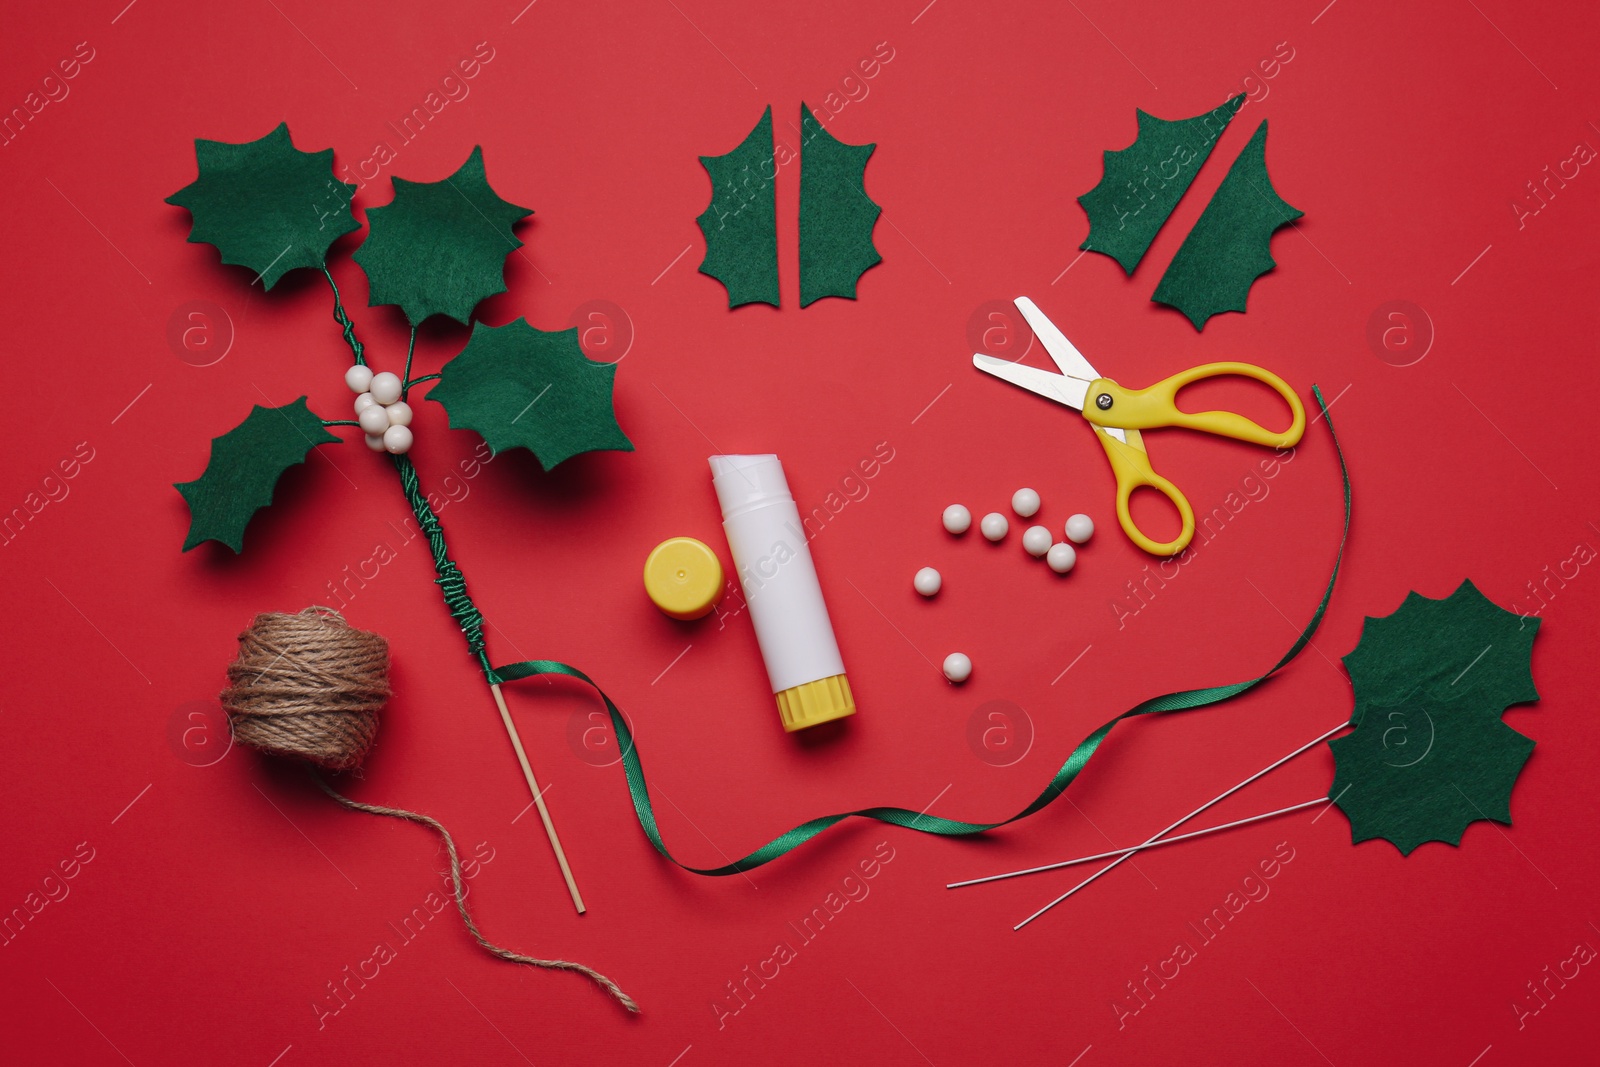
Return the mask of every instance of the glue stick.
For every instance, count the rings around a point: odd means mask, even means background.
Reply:
[[[723,455],[710,457],[713,483],[724,518],[724,528],[785,730],[791,732],[855,714],[856,710],[799,514],[777,455]]]

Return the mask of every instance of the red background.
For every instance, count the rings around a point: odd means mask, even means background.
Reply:
[[[1482,1063],[1568,1063],[1591,1057],[1600,980],[1586,969],[1520,1025],[1514,1002],[1581,942],[1597,945],[1593,659],[1600,578],[1584,568],[1549,600],[1533,663],[1543,700],[1505,717],[1539,744],[1513,795],[1514,829],[1475,823],[1459,846],[1351,845],[1343,814],[1302,814],[1141,856],[1018,934],[1010,926],[1078,880],[1068,871],[950,893],[944,882],[1131,844],[1344,718],[1352,697],[1339,658],[1410,590],[1443,597],[1469,576],[1495,601],[1535,609],[1526,585],[1599,538],[1592,444],[1600,179],[1586,167],[1518,225],[1525,183],[1599,139],[1594,58],[1600,15],[1575,3],[1537,14],[1509,3],[1113,5],[822,2],[768,11],[712,0],[626,4],[245,4],[112,2],[12,11],[0,48],[0,105],[17,106],[83,40],[95,56],[1,153],[9,405],[0,505],[18,507],[85,440],[94,457],[3,549],[3,911],[21,906],[83,841],[94,857],[0,952],[0,996],[12,1061],[93,1063],[578,1062]],[[320,1028],[313,1002],[436,888],[443,853],[423,829],[340,810],[289,770],[226,746],[206,725],[239,631],[258,610],[299,609],[388,540],[408,513],[386,462],[354,444],[320,450],[249,529],[246,552],[181,551],[188,511],[170,485],[202,470],[209,442],[259,404],[310,396],[313,410],[343,418],[345,353],[316,274],[302,271],[268,293],[187,237],[189,216],[161,200],[194,178],[193,138],[253,140],[287,119],[297,144],[354,165],[484,40],[494,57],[383,173],[437,181],[481,143],[497,190],[537,210],[483,319],[563,329],[581,304],[610,301],[617,412],[638,452],[585,456],[547,476],[523,453],[496,459],[441,514],[501,660],[556,657],[591,672],[634,721],[667,843],[687,863],[718,865],[812,815],[877,803],[987,820],[1020,810],[1084,734],[1140,698],[1255,676],[1285,650],[1321,594],[1341,524],[1337,464],[1321,423],[1269,486],[1124,626],[1110,606],[1148,561],[1115,530],[1109,469],[1081,422],[971,370],[970,322],[983,303],[1031,294],[1105,371],[1137,386],[1209,358],[1248,358],[1332,399],[1357,498],[1346,567],[1316,644],[1273,682],[1217,708],[1120,726],[1064,802],[989,839],[953,842],[864,823],[842,828],[748,877],[698,879],[662,861],[642,838],[584,690],[522,682],[509,693],[591,911],[574,916],[496,717],[413,541],[346,605],[352,622],[392,640],[396,694],[356,797],[427,811],[494,856],[472,884],[479,920],[497,942],[605,970],[645,1006],[630,1019],[583,980],[489,960],[445,912]],[[637,575],[647,549],[667,535],[698,535],[727,557],[704,459],[714,451],[778,451],[803,505],[819,504],[882,441],[894,455],[812,543],[861,712],[841,731],[815,738],[782,734],[746,617],[677,625],[648,606]],[[830,124],[845,142],[877,142],[865,186],[885,211],[859,299],[797,308],[795,165],[778,179],[783,308],[726,309],[723,289],[697,270],[709,183],[695,158],[737,145],[767,103],[791,148],[801,99],[819,106],[882,41],[894,55]],[[1273,183],[1307,217],[1271,242],[1279,267],[1201,334],[1147,296],[1241,146],[1267,117]],[[1254,93],[1131,280],[1103,256],[1077,254],[1088,225],[1075,200],[1134,134],[1134,107],[1177,119],[1245,89]],[[947,538],[936,516],[949,501],[997,510],[1020,485],[1039,488],[1050,526],[1083,509],[1102,527],[1065,581],[1005,545]],[[1122,1027],[1112,1005],[1283,841],[1294,852],[1269,889]],[[1244,445],[1170,431],[1149,437],[1154,463],[1208,511],[1266,454]],[[894,859],[736,1015],[712,1007],[883,841]],[[336,245],[332,264],[378,367],[398,369],[406,336],[395,308],[367,309],[354,234]],[[1214,809],[1217,822],[1319,796],[1333,774],[1324,746]],[[234,333],[226,357],[206,367],[167,338],[174,312],[196,299],[221,307]],[[414,458],[435,489],[478,440],[421,403]],[[1366,336],[1375,308],[1407,299],[1422,360],[1397,367]],[[1025,757],[997,768],[969,742],[969,720],[999,699]],[[466,335],[424,330],[418,366],[434,371]],[[958,648],[977,664],[969,684],[949,687],[933,665]],[[925,603],[909,582],[923,564],[945,572],[945,593]],[[357,196],[358,213],[391,197],[382,177]]]

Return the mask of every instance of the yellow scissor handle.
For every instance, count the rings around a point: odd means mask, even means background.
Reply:
[[[1096,379],[1090,386],[1083,408],[1084,417],[1098,426],[1135,430],[1165,427],[1183,427],[1273,448],[1292,447],[1300,442],[1306,423],[1306,412],[1300,399],[1284,380],[1262,367],[1240,362],[1218,362],[1197,366],[1162,380],[1142,390],[1128,390],[1109,379]],[[1247,377],[1268,385],[1284,399],[1292,411],[1292,424],[1286,432],[1273,432],[1232,411],[1185,412],[1178,408],[1174,399],[1181,388],[1196,381],[1219,376]]]
[[[1097,426],[1096,433],[1106,453],[1117,482],[1117,513],[1120,525],[1126,534],[1138,547],[1154,555],[1171,556],[1182,552],[1190,543],[1195,531],[1195,517],[1189,502],[1173,483],[1153,471],[1147,453],[1135,444],[1141,444],[1136,430],[1130,431],[1133,443],[1125,444]],[[1144,534],[1135,523],[1130,510],[1130,500],[1134,490],[1147,485],[1165,496],[1177,508],[1182,527],[1178,537],[1169,542],[1158,542]]]

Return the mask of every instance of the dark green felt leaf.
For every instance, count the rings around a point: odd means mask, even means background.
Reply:
[[[1501,722],[1499,709],[1470,698],[1445,701],[1420,689],[1389,703],[1370,702],[1368,712],[1353,733],[1329,742],[1336,761],[1336,773],[1329,795],[1350,819],[1353,843],[1382,837],[1407,854],[1426,841],[1442,841],[1456,846],[1469,823],[1486,819],[1510,825],[1510,791],[1536,743]]]
[[[1224,311],[1244,312],[1252,282],[1276,265],[1270,253],[1270,236],[1278,228],[1304,215],[1276,193],[1264,163],[1267,123],[1264,119],[1236,160],[1164,274],[1151,300],[1178,308],[1199,331],[1210,317]]]
[[[775,171],[771,109],[770,105],[744,141],[728,155],[699,157],[714,187],[708,209],[696,220],[706,239],[706,254],[698,270],[720,281],[727,290],[730,308],[757,302],[779,306],[776,229]]]
[[[433,315],[441,313],[466,325],[479,301],[505,291],[504,259],[524,243],[513,234],[513,224],[534,212],[499,198],[487,181],[480,145],[454,174],[438,182],[415,182],[394,178],[395,195],[391,204],[368,210],[369,235],[353,256],[370,279],[369,305],[392,304],[400,306],[413,326]]]
[[[184,552],[208,540],[218,541],[237,553],[241,552],[245,529],[258,510],[271,504],[277,482],[288,468],[303,462],[313,446],[340,441],[324,427],[322,420],[308,409],[306,396],[275,409],[256,405],[244,422],[212,441],[210,457],[201,478],[174,486],[190,505],[191,523]]]
[[[1137,110],[1137,139],[1126,149],[1104,151],[1104,176],[1095,187],[1077,199],[1090,219],[1090,233],[1079,248],[1102,253],[1115,259],[1130,276],[1245,99],[1242,93],[1212,111],[1187,119],[1167,121]]]
[[[193,219],[189,242],[213,244],[220,252],[223,263],[241,265],[253,271],[268,291],[287,271],[300,267],[324,268],[328,249],[337,238],[358,228],[349,206],[357,187],[333,178],[333,151],[304,152],[294,148],[287,125],[282,124],[260,140],[238,144],[200,139],[195,140],[198,178],[165,201],[188,209]]]
[[[882,260],[872,241],[873,227],[882,210],[864,191],[864,169],[876,144],[847,145],[832,137],[803,102],[801,106],[802,136],[799,217],[800,303],[803,308],[821,297],[834,296],[855,299],[859,275]]]
[[[495,453],[521,446],[533,452],[547,471],[578,453],[600,450],[633,451],[633,446],[617,424],[612,406],[615,365],[586,359],[580,347],[577,328],[551,332],[539,331],[520,318],[498,329],[476,322],[466,347],[443,367],[441,379],[427,397],[445,405],[451,427],[475,429]]]
[[[1531,673],[1532,644],[1541,620],[1502,609],[1487,598],[1467,579],[1448,598],[1434,600],[1410,591],[1393,615],[1365,620],[1358,646],[1343,659],[1356,693],[1352,722],[1361,723],[1368,705],[1390,703],[1417,687],[1438,699],[1454,703],[1462,700],[1497,716],[1510,705],[1539,699]]]

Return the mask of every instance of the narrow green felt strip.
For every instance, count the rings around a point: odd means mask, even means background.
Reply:
[[[929,834],[958,837],[980,834],[1032,815],[1059,798],[1079,775],[1112,729],[1123,720],[1136,716],[1186,710],[1216,704],[1254,688],[1292,661],[1309,643],[1324,616],[1336,582],[1350,523],[1351,493],[1348,472],[1321,391],[1313,385],[1313,393],[1326,420],[1340,463],[1344,501],[1344,524],[1332,572],[1318,607],[1292,646],[1275,665],[1260,676],[1240,682],[1170,693],[1146,700],[1102,725],[1077,745],[1040,795],[1018,814],[997,822],[970,822],[933,816],[899,807],[878,806],[814,818],[795,827],[738,860],[715,868],[694,868],[672,856],[661,837],[634,738],[619,708],[592,679],[575,667],[554,661],[538,660],[520,662],[488,670],[486,676],[492,684],[543,675],[563,675],[591,685],[606,705],[619,747],[632,804],[643,832],[659,854],[690,873],[718,877],[744,872],[774,860],[848,818],[859,817]]]
[[[802,135],[799,216],[800,302],[802,308],[823,297],[833,296],[856,299],[859,276],[883,259],[873,244],[873,227],[882,210],[864,191],[864,168],[877,145],[847,145],[833,138],[803,102],[801,106]]]
[[[730,308],[756,302],[779,306],[776,226],[775,171],[771,106],[737,148],[722,156],[699,157],[713,184],[713,195],[707,210],[696,219],[706,239],[706,254],[698,270],[720,281],[727,290]]]
[[[1304,215],[1277,195],[1268,174],[1264,155],[1268,124],[1264,119],[1236,160],[1163,275],[1151,300],[1178,308],[1199,331],[1211,316],[1224,311],[1244,312],[1253,282],[1276,265],[1269,251],[1272,232]]]

